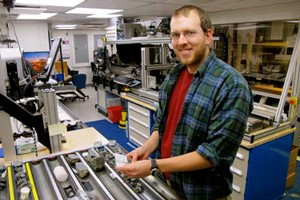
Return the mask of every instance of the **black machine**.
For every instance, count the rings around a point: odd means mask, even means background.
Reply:
[[[10,61],[6,61],[6,65],[7,73],[9,79],[9,83],[10,87],[8,91],[8,96],[9,96],[15,100],[20,99],[22,96],[21,91],[20,93],[19,81],[17,65],[16,61],[12,60],[8,60]]]
[[[23,123],[30,128],[35,130],[38,136],[38,141],[42,143],[45,146],[51,151],[51,149],[49,133],[44,127],[43,118],[42,114],[39,113],[35,114],[30,113],[30,112],[18,104],[8,97],[0,93],[0,110],[2,110],[18,120]],[[13,133],[9,133],[7,134],[11,134]]]

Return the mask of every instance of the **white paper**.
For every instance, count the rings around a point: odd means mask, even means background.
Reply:
[[[121,166],[127,163],[128,163],[128,161],[126,155],[118,154],[119,153],[114,153],[115,161],[116,166]]]

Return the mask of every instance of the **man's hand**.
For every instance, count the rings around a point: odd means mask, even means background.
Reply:
[[[121,166],[115,167],[115,169],[121,172],[125,175],[129,177],[142,178],[149,175],[150,174],[151,166],[151,160],[140,160],[142,161],[131,162],[133,163],[123,165]]]
[[[144,160],[148,158],[149,154],[147,153],[146,152],[142,146],[134,150],[127,154],[127,155],[128,160],[132,160],[130,161],[133,162],[140,160]]]

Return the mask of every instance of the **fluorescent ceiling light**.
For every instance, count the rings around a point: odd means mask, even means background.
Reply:
[[[100,14],[98,13],[105,14],[110,14],[123,11],[124,10],[110,9],[102,9],[86,8],[76,8],[71,10],[66,12],[66,13],[71,14]]]
[[[97,15],[92,15],[86,17],[88,18],[112,18],[122,16],[121,14],[95,14]]]
[[[42,11],[40,12],[45,11],[48,9],[44,8],[38,8],[24,7],[16,7],[12,8],[15,10],[19,10],[34,11]]]
[[[30,14],[20,14],[17,18],[17,19],[36,20],[43,20],[47,19],[56,15],[58,13],[41,13],[36,15]]]
[[[63,25],[55,25],[56,28],[74,28],[78,25],[73,24],[75,25],[71,24],[67,24]]]
[[[254,29],[265,28],[269,27],[269,26],[262,24],[260,25],[255,25],[243,26],[235,28],[233,29],[238,30],[247,30]]]
[[[289,21],[287,21],[285,22],[292,23],[299,23],[299,20],[293,20]]]
[[[16,7],[12,9],[11,12],[13,14],[18,14],[16,15],[23,14],[39,14],[44,12],[48,9],[40,7],[39,7]]]
[[[15,4],[20,5],[38,5],[53,6],[70,7],[74,7],[81,3],[85,1],[86,0],[16,0]]]
[[[77,29],[74,27],[62,27],[58,28],[55,28],[61,30],[66,30],[66,29],[70,30],[73,29]]]
[[[114,26],[109,26],[111,27],[107,27],[104,29],[109,30],[115,30],[117,28]]]

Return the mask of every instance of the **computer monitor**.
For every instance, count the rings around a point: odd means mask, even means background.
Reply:
[[[46,66],[47,60],[49,56],[49,51],[35,51],[31,52],[23,52],[23,55],[24,59],[31,63],[32,66],[35,72],[38,73],[42,72],[45,66]]]

